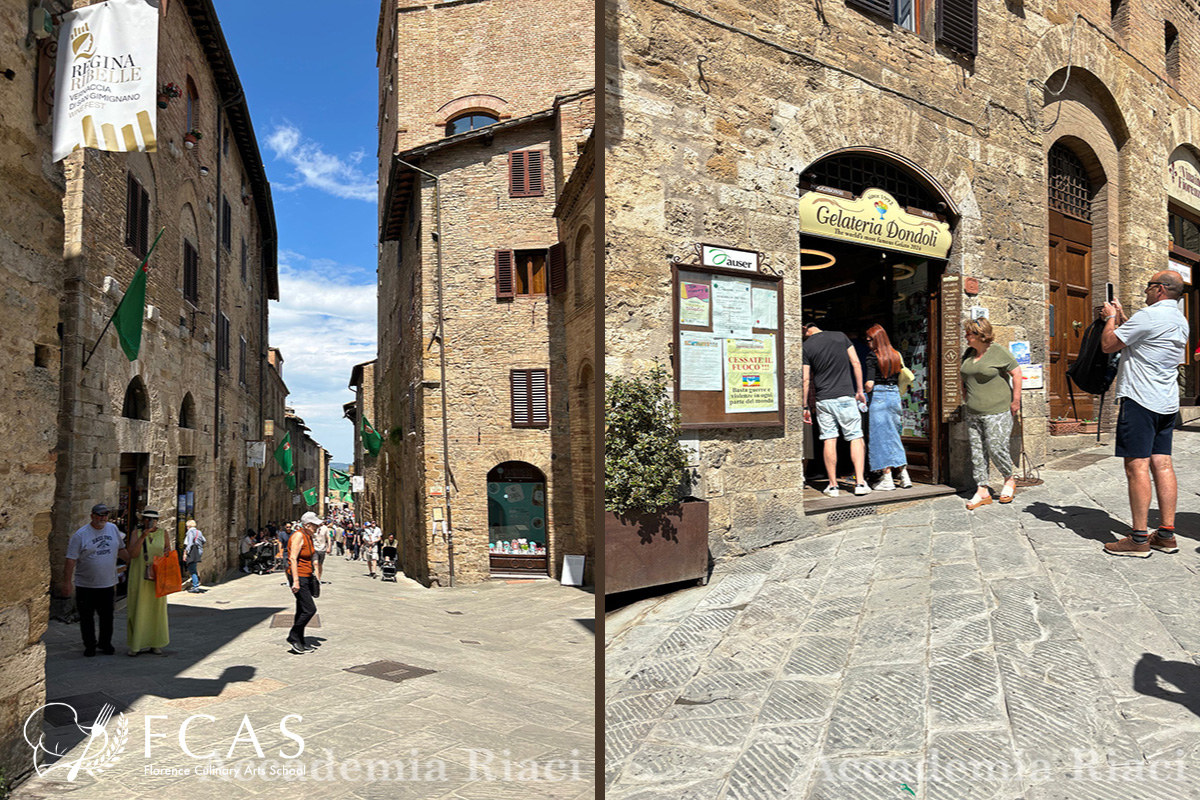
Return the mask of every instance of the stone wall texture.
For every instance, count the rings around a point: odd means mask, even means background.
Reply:
[[[57,460],[55,427],[60,381],[59,296],[64,274],[63,256],[62,166],[50,161],[50,125],[37,124],[34,112],[38,72],[38,44],[26,42],[28,5],[22,0],[0,1],[0,52],[4,53],[4,68],[14,71],[0,95],[0,250],[0,288],[6,319],[0,334],[0,356],[5,366],[5,378],[0,384],[0,405],[5,446],[0,453],[0,626],[0,766],[11,785],[33,768],[21,731],[28,716],[45,702],[44,647],[40,641],[48,623],[49,542]]]
[[[624,373],[669,357],[672,348],[669,257],[688,255],[696,241],[764,251],[784,277],[788,421],[780,434],[702,431],[702,478],[711,513],[710,548],[718,558],[796,535],[802,507],[800,360],[798,178],[807,165],[839,148],[870,147],[889,151],[924,168],[960,211],[946,273],[979,280],[980,293],[963,304],[988,306],[998,341],[1030,340],[1035,364],[1046,360],[1048,246],[1046,155],[1060,140],[1100,171],[1093,220],[1092,299],[1099,303],[1105,281],[1113,281],[1127,310],[1140,309],[1145,278],[1166,265],[1168,245],[1165,179],[1168,157],[1178,145],[1195,145],[1200,117],[1192,100],[1200,89],[1200,23],[1182,2],[1130,3],[1131,21],[1114,25],[1107,4],[979,4],[979,54],[965,57],[934,40],[933,5],[928,3],[918,34],[838,2],[715,2],[691,6],[703,19],[654,0],[613,0],[606,4],[606,371]],[[1043,391],[1026,391],[1024,446],[1035,465],[1046,460],[1048,410]],[[964,428],[951,423],[948,442],[950,482],[965,486],[970,480]],[[1179,77],[1168,75],[1163,45],[1163,19],[1177,26],[1184,49]]]

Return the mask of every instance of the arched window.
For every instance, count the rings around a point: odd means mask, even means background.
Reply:
[[[1176,28],[1171,22],[1167,21],[1165,25],[1164,37],[1165,45],[1165,64],[1168,77],[1174,81],[1178,81],[1180,76],[1181,59],[1180,50],[1179,34]]]
[[[196,124],[198,120],[198,106],[199,94],[194,81],[189,74],[186,81],[186,130],[190,131],[196,128]]]
[[[1052,208],[1063,213],[1085,221],[1091,221],[1092,211],[1093,188],[1088,178],[1086,169],[1077,155],[1067,147],[1060,143],[1054,145],[1049,152],[1049,200]]]
[[[499,121],[497,116],[486,113],[475,111],[455,117],[446,124],[446,135],[450,136],[491,125]]]
[[[135,376],[130,382],[127,387],[124,399],[122,413],[123,417],[132,419],[149,420],[149,400],[145,386],[140,376]]]
[[[187,429],[195,429],[195,405],[194,400],[190,392],[184,396],[181,406],[179,416],[179,427]]]

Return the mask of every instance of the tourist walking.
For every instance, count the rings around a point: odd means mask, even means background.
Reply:
[[[1120,404],[1116,433],[1115,455],[1124,459],[1133,529],[1131,535],[1103,546],[1107,553],[1119,556],[1149,557],[1151,549],[1176,554],[1175,521],[1178,490],[1172,457],[1172,442],[1175,417],[1179,409],[1178,365],[1183,362],[1189,334],[1189,324],[1176,303],[1184,291],[1181,274],[1169,270],[1156,273],[1145,287],[1146,306],[1127,319],[1118,300],[1103,305],[1105,324],[1101,342],[1104,353],[1121,353],[1115,391]],[[1162,521],[1153,535],[1148,530],[1148,514],[1151,497],[1151,476],[1156,492]]]
[[[907,460],[901,439],[901,376],[910,376],[899,353],[894,349],[884,328],[876,323],[867,332],[867,340],[870,348],[865,365],[865,388],[870,397],[868,419],[868,462],[871,472],[882,472],[881,478],[872,489],[876,491],[890,491],[896,488],[898,478],[900,488],[912,488],[912,483],[907,470]]]
[[[315,599],[320,593],[320,585],[315,576],[313,566],[314,543],[313,537],[322,521],[314,512],[307,512],[302,516],[300,528],[289,539],[287,576],[295,601],[294,623],[287,636],[291,654],[304,654],[315,649],[305,641],[305,627],[316,613]]]
[[[837,497],[839,493],[836,473],[837,465],[837,441],[840,434],[849,444],[856,482],[854,495],[865,495],[871,491],[864,477],[865,457],[861,414],[857,404],[865,404],[862,367],[853,345],[844,333],[824,330],[808,322],[803,328],[804,341],[802,363],[803,384],[808,399],[803,415],[805,424],[812,422],[809,403],[814,400],[829,485],[822,491],[826,496]]]
[[[161,649],[169,643],[167,596],[158,597],[154,559],[174,550],[172,536],[158,526],[159,513],[154,510],[146,509],[141,512],[142,522],[136,533],[131,534],[128,549],[130,555],[127,612],[127,654],[133,657],[146,650],[161,655]]]
[[[189,519],[186,523],[186,532],[184,542],[184,550],[187,566],[191,581],[191,585],[187,591],[191,593],[201,593],[198,568],[203,556],[203,551],[206,540],[202,532],[197,527],[195,520]]]
[[[314,549],[313,562],[316,580],[320,583],[322,576],[324,559],[329,546],[331,525],[327,522],[320,525],[313,539]]]
[[[362,546],[363,550],[363,557],[367,561],[370,578],[377,578],[376,567],[378,560],[378,554],[379,542],[382,535],[380,529],[371,522],[368,527],[364,529]]]
[[[98,503],[91,508],[91,521],[77,530],[69,540],[65,560],[63,585],[67,597],[75,595],[85,656],[94,657],[98,648],[105,656],[116,653],[112,643],[114,606],[118,558],[127,561],[129,557],[125,545],[125,535],[109,519],[110,511],[106,504]],[[96,618],[99,622],[99,639],[96,634]]]
[[[1013,418],[1020,410],[1022,375],[1017,361],[1008,349],[994,346],[994,332],[987,318],[966,321],[963,326],[968,346],[961,361],[961,377],[964,396],[964,418],[967,425],[974,479],[978,489],[966,506],[970,511],[993,502],[989,486],[989,460],[1003,476],[1004,481],[999,500],[1001,504],[1011,503],[1015,494],[1015,470],[1010,452],[1010,442]]]

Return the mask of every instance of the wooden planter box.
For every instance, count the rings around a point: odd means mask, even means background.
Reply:
[[[707,581],[709,560],[708,539],[709,510],[707,501],[677,503],[657,514],[620,517],[610,511],[605,513],[604,543],[605,553],[605,595],[653,586],[690,580]]]

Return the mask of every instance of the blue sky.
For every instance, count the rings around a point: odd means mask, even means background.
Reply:
[[[270,343],[284,355],[283,375],[290,392],[289,403],[311,428],[313,437],[331,453],[334,461],[352,462],[354,430],[342,416],[341,405],[355,398],[347,387],[352,365],[373,359],[376,351],[377,131],[377,84],[375,38],[379,9],[378,0],[298,0],[278,9],[242,0],[214,0],[219,19],[243,85],[273,195],[279,237],[280,301],[270,303]]]

